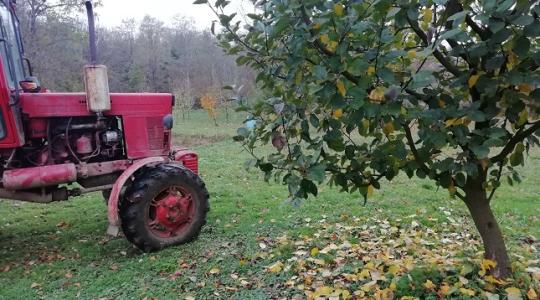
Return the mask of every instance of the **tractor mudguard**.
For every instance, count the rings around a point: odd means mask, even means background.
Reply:
[[[150,164],[158,163],[163,162],[167,162],[170,160],[166,157],[149,157],[137,161],[122,173],[116,181],[112,189],[108,202],[108,216],[109,226],[107,232],[110,235],[114,236],[118,236],[120,229],[120,223],[118,211],[118,206],[121,192],[126,183],[136,171]]]

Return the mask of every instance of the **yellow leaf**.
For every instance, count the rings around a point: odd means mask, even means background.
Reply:
[[[414,50],[411,50],[407,52],[407,56],[411,59],[412,59],[416,58],[417,54],[418,53]]]
[[[344,12],[344,6],[341,4],[335,4],[334,7],[334,11],[337,16],[343,16]]]
[[[518,59],[515,53],[511,51],[509,52],[507,59],[507,66],[508,70],[512,70],[517,63],[518,61]]]
[[[369,292],[372,288],[372,287],[376,285],[376,281],[371,281],[367,283],[363,285],[362,284],[361,290],[366,291],[364,292]]]
[[[325,34],[321,36],[320,39],[322,43],[327,44],[328,44],[330,40],[328,35],[326,34]]]
[[[487,282],[499,285],[501,285],[505,284],[505,281],[494,277],[490,275],[489,275],[485,277],[485,279]]]
[[[346,89],[344,84],[341,80],[337,80],[336,84],[338,91],[342,97],[345,97],[346,95]]]
[[[334,41],[329,41],[328,44],[327,44],[330,51],[335,51],[338,45],[338,42]]]
[[[279,261],[272,265],[267,267],[267,270],[272,273],[277,273],[281,271],[283,267],[283,263]]]
[[[370,126],[369,120],[365,119],[362,120],[362,125],[363,129],[367,129],[365,130],[369,129],[369,124]]]
[[[445,121],[445,127],[456,126],[454,125],[459,125],[459,123],[458,123],[460,119],[454,118],[450,119],[449,119]]]
[[[518,86],[519,91],[526,94],[530,93],[533,89],[533,87],[531,85],[527,84],[522,84]]]
[[[529,300],[533,300],[538,299],[538,296],[535,291],[532,287],[530,287],[527,293],[527,296]]]
[[[370,92],[369,99],[376,102],[382,102],[384,99],[384,87],[376,87],[378,88],[374,89]]]
[[[214,268],[213,268],[208,272],[211,274],[218,274],[220,271],[220,269],[216,267]]]
[[[345,299],[350,299],[351,297],[351,295],[349,291],[347,290],[342,290],[341,293],[342,298]]]
[[[334,289],[332,287],[326,286],[320,286],[322,287],[318,287],[313,294],[314,298],[318,298],[324,295],[324,296],[328,296],[333,293]]]
[[[312,248],[310,252],[311,256],[315,256],[319,253],[319,249],[317,247],[313,247],[315,248]]]
[[[336,110],[332,113],[332,117],[335,119],[338,119],[342,117],[343,115],[343,111],[342,109],[338,109]]]
[[[445,282],[439,289],[439,294],[444,295],[442,296],[448,295],[451,289],[450,286],[448,286]]]
[[[426,289],[431,290],[435,289],[436,285],[430,280],[429,279],[423,284]]]
[[[321,24],[319,23],[314,23],[313,25],[313,29],[317,30],[321,28]]]
[[[395,275],[400,271],[400,267],[396,265],[391,265],[390,267],[389,265],[388,272],[390,273],[394,275]]]
[[[432,21],[433,15],[433,14],[432,10],[428,7],[427,7],[423,9],[423,22],[427,23],[428,24]]]
[[[369,66],[367,70],[367,74],[370,75],[371,75],[375,74],[376,70],[374,66]]]
[[[483,275],[482,276],[486,274],[486,271],[488,271],[496,267],[497,263],[495,261],[488,259],[483,259],[481,263],[481,271],[478,273],[484,273],[479,275]]]
[[[441,108],[445,108],[446,106],[445,100],[444,102],[441,98],[438,102],[439,107]]]
[[[468,81],[468,85],[470,89],[471,88],[475,86],[480,76],[481,75],[471,75]]]
[[[519,113],[518,120],[518,125],[521,126],[525,124],[528,120],[529,116],[528,111],[525,107],[525,109]]]
[[[462,125],[468,126],[471,122],[471,120],[467,118],[463,117],[465,118],[455,118],[446,120],[445,123],[446,127],[448,127]]]
[[[457,193],[457,189],[454,184],[453,180],[452,180],[448,188],[449,194],[453,196]]]
[[[505,289],[505,292],[506,290],[508,296],[508,300],[520,300],[522,299],[521,290],[515,287],[510,287]]]
[[[369,269],[364,269],[358,274],[358,278],[361,280],[364,280],[369,277],[370,277]]]
[[[369,185],[367,191],[367,195],[369,198],[372,194],[373,196],[374,190],[375,190],[373,185]]]
[[[470,296],[475,296],[476,292],[473,290],[471,289],[461,288],[459,289],[462,294]]]
[[[389,122],[384,125],[383,130],[384,134],[387,136],[394,132],[395,130],[393,123],[394,122]]]
[[[391,291],[392,290],[393,291],[397,289],[397,284],[394,282],[392,282],[389,287]]]

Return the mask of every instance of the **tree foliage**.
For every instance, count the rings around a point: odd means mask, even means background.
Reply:
[[[238,56],[237,63],[253,67],[258,72],[257,81],[269,97],[249,109],[259,124],[253,132],[241,128],[237,137],[252,154],[257,146],[273,143],[277,151],[263,157],[256,157],[256,165],[270,177],[275,176],[287,185],[293,198],[305,198],[310,194],[317,195],[317,184],[327,181],[347,192],[360,192],[364,197],[380,187],[381,180],[392,180],[402,172],[411,177],[429,178],[466,202],[486,245],[486,255],[494,258],[500,263],[499,276],[507,276],[509,267],[502,239],[488,241],[490,235],[501,235],[489,208],[489,202],[504,176],[512,183],[520,180],[516,167],[524,163],[524,156],[530,148],[539,144],[540,130],[539,48],[540,6],[538,1],[508,0],[459,1],[455,0],[350,0],[306,0],[263,0],[256,3],[257,10],[247,23],[237,21],[236,15],[223,13],[228,1],[209,2],[224,28],[218,35],[222,46],[231,54]]]

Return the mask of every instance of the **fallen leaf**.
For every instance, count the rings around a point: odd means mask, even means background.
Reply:
[[[267,270],[272,273],[277,273],[282,271],[284,264],[280,261],[277,262],[267,267]]]
[[[506,291],[508,298],[508,300],[521,300],[523,299],[522,296],[520,289],[519,289],[515,287],[509,287],[504,290]]]
[[[218,274],[220,273],[220,269],[216,267],[213,268],[209,270],[209,274]]]
[[[424,284],[423,284],[426,289],[431,290],[435,289],[436,287],[436,286],[432,281],[428,279]]]
[[[30,287],[34,289],[40,288],[42,285],[38,283],[34,282],[35,283],[32,283]]]
[[[474,290],[465,288],[461,288],[459,289],[462,294],[470,296],[475,296],[476,292]]]
[[[527,296],[529,300],[534,300],[538,299],[538,296],[535,291],[532,287],[530,287],[527,293]]]

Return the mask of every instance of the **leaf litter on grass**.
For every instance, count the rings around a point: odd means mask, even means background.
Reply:
[[[286,289],[282,292],[285,296],[296,295],[292,298],[325,299],[521,299],[537,299],[540,286],[540,278],[538,252],[534,245],[523,243],[519,249],[511,249],[515,272],[514,277],[503,281],[489,275],[489,270],[495,266],[495,262],[482,258],[483,248],[468,220],[459,216],[453,216],[449,209],[441,208],[445,221],[413,215],[393,220],[371,217],[356,217],[342,216],[341,220],[333,222],[323,218],[318,221],[305,222],[305,226],[316,230],[313,234],[294,237],[285,235],[268,244],[267,264],[266,271],[279,277]],[[283,248],[291,248],[290,255],[283,255]]]

